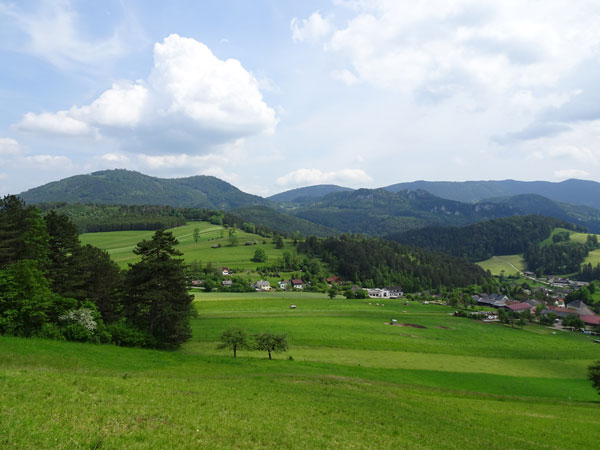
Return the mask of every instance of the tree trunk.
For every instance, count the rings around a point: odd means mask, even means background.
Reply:
[[[271,351],[268,351],[269,359],[269,360],[273,359],[271,357]]]
[[[233,349],[234,353],[234,358],[236,358],[236,354],[237,346],[234,345]]]

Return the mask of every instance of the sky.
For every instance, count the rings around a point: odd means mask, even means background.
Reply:
[[[213,174],[249,193],[265,196],[301,186],[324,184],[374,188],[414,180],[493,180],[506,179],[559,181],[571,178],[600,180],[600,2],[595,0],[496,1],[480,0],[428,1],[410,0],[253,0],[157,1],[153,0],[53,1],[0,1],[0,195],[13,194],[66,177],[105,169],[124,168],[163,178]]]

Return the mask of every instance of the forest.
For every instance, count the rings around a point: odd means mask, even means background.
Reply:
[[[473,261],[480,261],[488,259],[495,255],[503,255],[523,253],[532,245],[536,245],[550,236],[552,230],[558,227],[575,230],[575,226],[558,219],[535,215],[528,216],[516,216],[491,220],[461,227],[430,227],[386,236],[391,240],[406,244],[446,253]]]
[[[475,284],[485,286],[494,282],[490,274],[479,267],[463,259],[447,255],[376,238],[370,238],[359,235],[341,235],[343,236],[320,239],[311,236],[297,246],[299,252],[318,257],[335,273],[346,280],[350,280],[368,287],[372,286],[401,285],[406,292],[413,292],[430,289],[438,289],[443,286],[448,287],[464,287]]]
[[[177,257],[182,255],[175,248],[177,241],[170,233],[158,230],[151,240],[140,242],[133,251],[141,257],[141,261],[130,266],[128,271],[121,271],[106,252],[89,245],[80,245],[77,227],[67,216],[51,211],[44,216],[39,208],[26,205],[15,196],[6,196],[0,202],[0,334],[28,337],[33,336],[64,340],[162,348],[176,348],[191,336],[189,321],[193,315],[192,296],[188,295],[183,261]]]

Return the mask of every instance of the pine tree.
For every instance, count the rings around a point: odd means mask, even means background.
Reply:
[[[191,337],[190,320],[194,312],[192,304],[193,296],[188,295],[185,276],[183,260],[176,257],[183,254],[174,248],[178,242],[172,233],[160,229],[154,235],[152,239],[139,242],[133,253],[141,256],[141,262],[131,265],[126,277],[126,298],[125,303],[127,319],[148,334],[150,339],[149,345],[161,348],[176,348]]]

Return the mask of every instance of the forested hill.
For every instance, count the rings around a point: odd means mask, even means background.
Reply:
[[[262,205],[270,203],[261,197],[245,193],[228,183],[212,176],[196,176],[184,178],[168,179],[153,177],[133,171],[118,169],[100,171],[85,175],[78,175],[44,185],[21,193],[19,197],[28,203],[38,203],[57,202],[138,205],[167,205],[179,207],[196,207],[226,210],[252,205]]]
[[[294,203],[301,204],[310,203],[318,200],[333,192],[337,192],[352,191],[352,189],[335,185],[316,185],[314,186],[302,187],[276,194],[267,199],[279,203]]]
[[[540,195],[534,194],[524,194],[516,196],[490,199],[488,201],[512,206],[525,214],[540,215],[557,218],[586,228],[591,232],[596,233],[600,233],[600,210],[592,207],[580,205],[576,205],[554,201]]]
[[[408,189],[422,189],[442,198],[464,202],[476,202],[495,197],[503,197],[524,194],[536,194],[557,201],[580,205],[585,205],[600,208],[600,183],[592,181],[572,179],[561,182],[533,181],[529,182],[512,180],[488,181],[445,182],[419,181],[394,184],[384,188],[389,191],[396,192]]]
[[[231,213],[242,218],[246,221],[264,226],[283,234],[290,235],[297,231],[306,237],[312,235],[322,237],[338,235],[340,232],[322,225],[317,224],[292,215],[280,212],[265,206],[253,206],[233,210]]]
[[[406,231],[434,224],[445,225],[462,225],[488,219],[519,214],[518,210],[510,206],[494,203],[472,205],[439,198],[423,190],[399,192],[395,193],[380,189],[360,189],[353,191],[331,193],[316,203],[291,211],[296,215],[309,221],[345,232],[362,233],[374,235],[384,235],[389,233]]]
[[[573,230],[575,226],[555,218],[539,216],[516,216],[512,217],[497,219],[460,227],[430,227],[387,236],[388,239],[403,243],[446,253],[473,261],[479,261],[487,259],[495,255],[503,255],[521,253],[525,252],[531,245],[537,244],[550,236],[553,229],[559,227]]]
[[[379,287],[399,284],[407,292],[412,292],[443,287],[464,287],[477,284],[489,292],[494,282],[489,274],[479,267],[464,260],[447,255],[376,238],[370,238],[354,235],[343,235],[338,238],[319,239],[311,237],[298,244],[298,252],[318,257],[329,266],[332,271],[345,279],[367,286]]]

